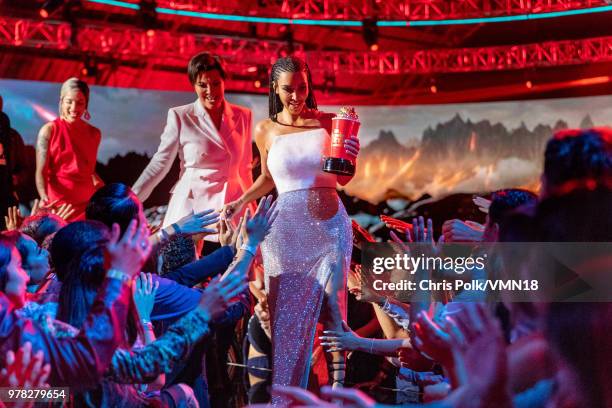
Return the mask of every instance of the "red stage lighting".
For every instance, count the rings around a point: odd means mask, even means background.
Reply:
[[[246,71],[249,73],[254,73],[258,71],[258,67],[256,66],[252,66],[248,67]]]
[[[430,88],[430,92],[435,94],[438,91],[436,85],[431,85]]]
[[[529,79],[527,82],[526,80],[525,86],[529,89],[531,89],[533,86],[532,82]]]
[[[378,44],[378,31],[377,20],[374,18],[367,18],[362,21],[362,33],[364,41],[371,51],[377,51],[379,47]]]
[[[253,84],[255,88],[259,89],[260,87],[261,89],[261,81],[257,80],[255,80]]]
[[[149,37],[153,37],[155,34],[155,30],[151,29],[149,29],[146,31],[146,35]]]

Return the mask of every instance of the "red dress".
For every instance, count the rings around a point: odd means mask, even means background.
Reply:
[[[98,149],[101,139],[100,130],[81,120],[73,123],[69,123],[61,118],[56,118],[52,123],[52,132],[49,142],[48,152],[44,171],[47,195],[50,201],[58,200],[58,205],[64,203],[72,204],[75,210],[72,220],[82,218],[88,202],[95,191],[93,177],[95,170]]]

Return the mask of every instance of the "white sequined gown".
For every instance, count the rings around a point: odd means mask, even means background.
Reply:
[[[328,328],[340,329],[341,320],[346,317],[346,278],[352,250],[352,232],[350,220],[336,191],[336,176],[322,171],[322,160],[329,150],[330,137],[324,129],[315,129],[275,137],[269,149],[267,163],[278,192],[277,207],[279,214],[262,246],[266,285],[271,316],[273,384],[306,387],[316,324],[320,316]],[[283,401],[273,395],[273,403]]]

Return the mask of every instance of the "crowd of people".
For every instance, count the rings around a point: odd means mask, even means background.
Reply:
[[[123,183],[104,184],[93,171],[101,132],[80,119],[86,112],[90,92],[81,80],[71,79],[61,89],[60,118],[41,128],[38,139],[36,184],[40,197],[23,216],[11,187],[0,244],[0,387],[22,388],[69,387],[67,406],[135,407],[148,406],[190,407],[254,405],[382,407],[388,405],[447,407],[612,407],[612,384],[608,372],[612,341],[609,335],[612,309],[609,302],[517,302],[470,290],[448,292],[443,300],[434,293],[407,300],[374,290],[362,269],[361,260],[350,250],[374,239],[362,228],[350,222],[335,192],[336,181],[344,185],[349,179],[315,177],[321,147],[325,142],[328,117],[317,113],[308,67],[298,59],[281,59],[272,68],[270,119],[256,127],[256,140],[262,156],[262,173],[250,187],[251,177],[238,171],[250,153],[232,164],[238,175],[230,196],[212,196],[221,180],[211,180],[200,193],[215,204],[203,209],[191,184],[210,175],[200,165],[184,173],[173,203],[172,219],[156,231],[149,227],[142,203],[178,153],[177,126],[199,114],[209,122],[211,138],[250,124],[250,112],[223,104],[222,80],[225,74],[218,60],[205,55],[188,71],[202,105],[171,109],[159,151],[133,190]],[[447,243],[612,242],[612,130],[599,128],[556,132],[546,147],[541,189],[538,194],[518,188],[498,190],[473,202],[487,214],[485,225],[469,220],[431,220],[417,214],[409,221],[384,217],[396,249],[409,252],[411,241],[435,251]],[[511,263],[526,280],[533,266],[527,257]],[[609,256],[590,260],[597,275],[610,269]],[[485,281],[490,269],[463,276],[464,280]],[[349,141],[346,150],[357,158],[359,145]],[[205,244],[203,252],[197,243],[207,236],[215,236]],[[422,269],[432,281],[445,278]],[[2,180],[12,183],[7,165]],[[180,158],[187,163],[207,155]],[[267,194],[276,186],[279,198]],[[213,139],[211,148],[222,148]]]

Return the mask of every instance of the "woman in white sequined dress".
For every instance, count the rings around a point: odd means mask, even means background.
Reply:
[[[273,385],[307,386],[308,374],[316,324],[320,317],[327,330],[342,330],[342,321],[346,316],[346,277],[350,262],[352,243],[351,222],[336,192],[336,183],[343,185],[350,181],[351,177],[335,175],[321,171],[323,157],[328,154],[330,143],[331,115],[318,111],[313,92],[310,71],[304,61],[294,57],[280,58],[272,67],[270,85],[269,118],[259,123],[255,130],[255,139],[261,155],[262,174],[240,199],[225,206],[224,211],[227,216],[237,213],[244,205],[265,195],[275,187],[279,194],[277,201],[278,216],[262,246],[265,274],[265,284],[271,320]],[[344,379],[345,367],[345,353],[335,352],[331,354],[330,377],[334,386],[341,385]],[[347,153],[356,159],[359,151],[358,138],[350,138],[345,145]],[[282,397],[273,394],[272,403],[282,403]]]

